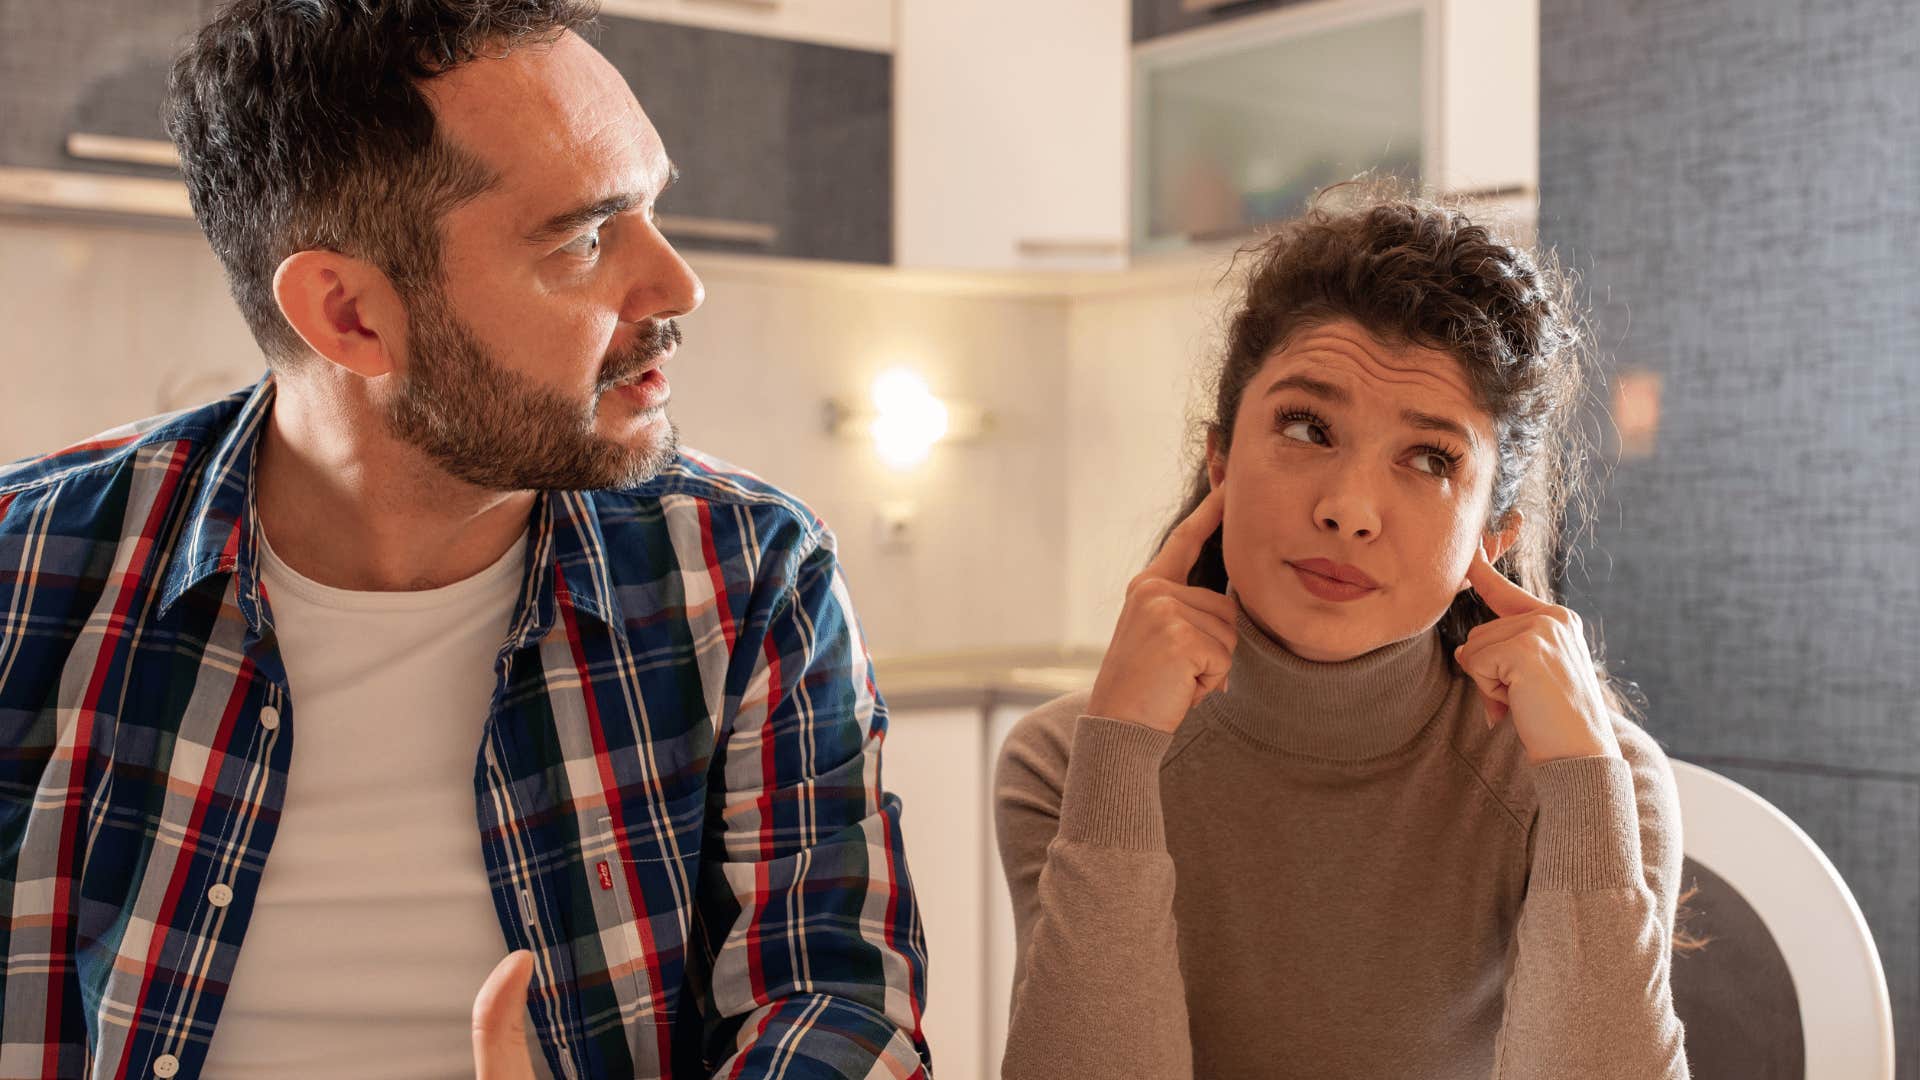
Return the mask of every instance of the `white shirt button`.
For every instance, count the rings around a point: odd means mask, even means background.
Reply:
[[[280,722],[280,714],[278,709],[272,706],[264,706],[259,713],[259,720],[263,728],[269,731],[277,730]]]
[[[179,1070],[179,1061],[174,1055],[168,1054],[158,1057],[153,1064],[153,1072],[157,1077],[170,1078],[176,1075]]]
[[[232,889],[227,885],[223,883],[214,885],[209,889],[208,896],[209,901],[217,908],[224,908],[230,904],[234,895]]]

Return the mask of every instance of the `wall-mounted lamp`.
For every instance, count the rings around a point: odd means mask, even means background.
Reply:
[[[871,439],[880,458],[892,468],[906,469],[925,461],[934,442],[972,440],[993,427],[993,416],[975,404],[941,399],[933,394],[923,378],[906,369],[894,369],[877,376],[871,389],[871,407],[857,408],[836,399],[825,403],[825,421],[828,434],[846,438]]]

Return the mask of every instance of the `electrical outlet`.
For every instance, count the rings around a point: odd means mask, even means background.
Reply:
[[[914,531],[915,505],[907,500],[881,503],[877,510],[875,521],[877,547],[884,552],[904,552],[912,547]]]

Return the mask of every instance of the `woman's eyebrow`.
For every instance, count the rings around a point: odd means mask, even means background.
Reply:
[[[1304,374],[1293,374],[1278,379],[1268,387],[1265,397],[1289,390],[1297,390],[1314,397],[1340,405],[1351,405],[1352,398],[1348,391],[1339,385]],[[1451,434],[1477,449],[1480,443],[1470,428],[1448,417],[1406,408],[1401,414],[1403,421],[1413,428]]]

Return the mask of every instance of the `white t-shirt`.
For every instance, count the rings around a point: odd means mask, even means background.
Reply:
[[[203,1074],[208,1080],[409,1079],[474,1077],[470,1023],[473,1000],[487,974],[508,951],[489,889],[480,843],[474,773],[496,678],[494,668],[521,586],[526,537],[481,573],[445,587],[415,592],[356,592],[320,585],[292,571],[260,537],[262,575],[289,687],[285,721],[294,741],[285,804]],[[548,1076],[536,1049],[535,1074]]]

